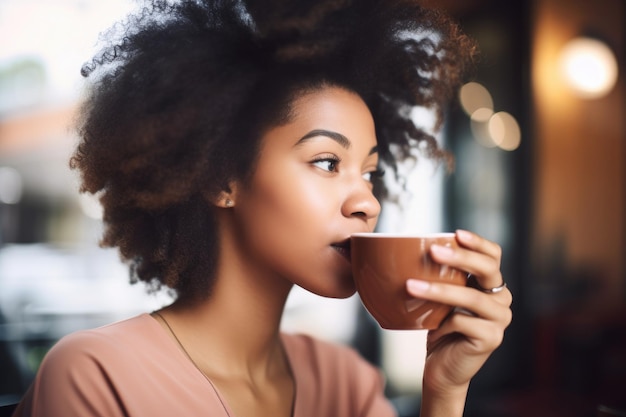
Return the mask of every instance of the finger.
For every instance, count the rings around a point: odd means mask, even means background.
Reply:
[[[500,269],[500,260],[488,255],[468,249],[460,248],[450,248],[437,245],[433,245],[430,249],[431,257],[437,262],[446,265],[448,265],[476,276],[482,288],[491,288],[501,285],[503,281]]]
[[[469,231],[459,229],[456,232],[456,237],[461,246],[482,253],[495,259],[500,260],[502,256],[502,248],[496,243],[488,240],[476,234]]]
[[[501,321],[505,322],[510,321],[511,313],[510,306],[512,302],[512,295],[508,289],[505,289],[499,293],[495,294],[487,294],[468,287],[412,279],[408,279],[406,283],[407,292],[414,297],[461,308],[466,310],[477,316],[490,320]]]
[[[500,292],[504,290],[508,285],[502,280],[500,285],[498,286],[486,288],[481,285],[479,279],[475,276],[471,274],[468,274],[466,282],[466,286],[476,289],[484,293],[491,294],[495,294]]]
[[[462,334],[473,351],[477,353],[491,352],[502,343],[506,326],[504,323],[495,322],[462,314],[453,314],[438,329],[430,331],[428,335],[428,344],[433,348],[437,345],[440,340],[448,335],[455,334]]]
[[[491,288],[499,286],[504,282],[500,270],[500,266],[502,255],[502,248],[497,244],[466,230],[457,230],[456,234],[460,247],[457,249],[451,249],[445,250],[438,246],[431,248],[431,254],[436,261],[458,268],[474,276],[480,287],[485,288]]]

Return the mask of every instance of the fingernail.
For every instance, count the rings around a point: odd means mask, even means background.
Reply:
[[[473,236],[473,234],[465,230],[460,229],[456,231],[457,235],[460,239],[464,241],[468,241],[472,240]]]
[[[437,255],[441,257],[451,257],[453,254],[453,249],[451,248],[439,245],[431,245],[431,250]]]
[[[413,279],[408,279],[406,285],[407,285],[407,289],[415,293],[423,293],[427,291],[430,287],[430,282],[426,281]]]

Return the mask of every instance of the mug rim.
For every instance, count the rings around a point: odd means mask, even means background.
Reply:
[[[352,237],[362,237],[385,238],[448,238],[456,236],[454,232],[444,232],[422,233],[418,232],[414,233],[406,233],[384,232],[359,232],[349,235]]]

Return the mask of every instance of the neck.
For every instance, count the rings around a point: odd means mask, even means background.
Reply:
[[[228,285],[221,285],[218,280],[208,301],[191,306],[175,303],[161,312],[166,319],[189,354],[202,370],[212,374],[237,375],[259,372],[270,367],[271,363],[282,350],[280,342],[280,325],[283,309],[288,291],[282,296],[271,294],[264,288],[243,288],[230,281]]]
[[[273,372],[284,368],[286,364],[279,333],[282,314],[292,284],[270,272],[262,273],[263,269],[254,264],[242,251],[234,250],[228,241],[223,244],[212,293],[206,301],[194,304],[176,303],[160,312],[172,328],[183,347],[201,370],[215,378],[221,377],[230,378],[234,377],[255,380],[266,377]]]

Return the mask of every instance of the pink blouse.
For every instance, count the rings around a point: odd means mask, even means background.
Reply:
[[[81,331],[62,338],[47,354],[33,383],[16,410],[14,416],[60,417],[185,416],[234,416],[233,412],[184,354],[157,321],[146,313],[133,318],[92,330]],[[396,416],[395,411],[383,394],[383,380],[380,372],[369,364],[350,348],[317,340],[307,336],[282,334],[282,339],[294,374],[296,391],[293,417],[319,417]]]

